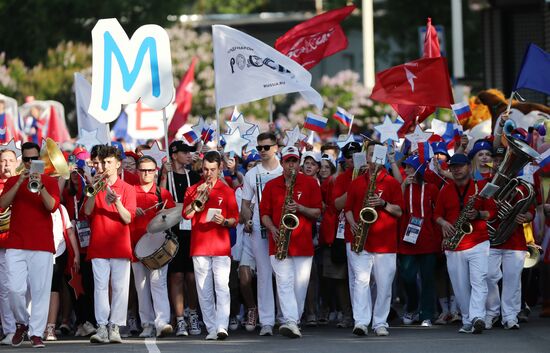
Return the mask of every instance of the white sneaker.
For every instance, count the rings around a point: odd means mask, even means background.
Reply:
[[[292,338],[297,338],[302,337],[301,333],[296,323],[292,321],[290,321],[280,326],[279,331],[280,334],[287,337]]]
[[[208,340],[216,340],[218,339],[218,335],[217,332],[211,332],[210,334],[209,332],[205,339]]]
[[[406,325],[411,325],[419,321],[419,314],[417,313],[405,313],[402,318],[403,324]]]
[[[119,328],[116,324],[110,324],[109,327],[109,333],[108,331],[109,338],[109,342],[114,343],[122,343],[122,339],[120,335]]]
[[[228,333],[226,329],[224,328],[219,328],[217,332],[217,340],[224,340],[228,337]]]
[[[232,331],[234,331],[238,329],[239,327],[239,322],[236,317],[230,317],[229,322],[229,329]]]
[[[96,329],[93,324],[88,321],[85,322],[85,323],[81,325],[82,329],[81,334],[82,332],[82,336],[88,336],[94,333],[96,333]]]
[[[57,337],[55,331],[55,324],[47,324],[47,325],[44,337],[46,341],[57,341]]]
[[[423,320],[421,324],[422,327],[432,327],[432,323],[431,320],[427,319],[428,320]]]
[[[190,312],[189,317],[189,333],[192,335],[199,335],[201,334],[201,330],[198,313],[195,310],[194,312]]]
[[[249,308],[247,314],[247,319],[245,324],[245,328],[247,332],[252,332],[256,329],[258,316],[258,312],[257,308]]]
[[[498,317],[491,317],[487,316],[485,319],[485,329],[488,330],[492,329],[494,325],[498,320]]]
[[[93,343],[109,343],[109,337],[107,329],[108,328],[104,325],[99,325],[95,334],[90,337],[90,342]]]
[[[273,327],[270,325],[263,325],[261,329],[259,335],[262,336],[273,336]]]
[[[189,334],[187,330],[187,326],[185,322],[185,320],[179,320],[178,322],[177,320],[176,332],[176,336],[188,336]]]
[[[516,330],[520,328],[519,324],[515,321],[509,320],[511,321],[508,321],[503,325],[504,329],[509,330]]]
[[[154,336],[154,332],[155,330],[153,326],[154,325],[146,324],[145,324],[141,326],[143,326],[143,330],[142,331],[139,335],[140,338],[149,338]]]
[[[368,334],[368,328],[366,325],[358,324],[357,326],[356,324],[352,332],[356,335],[359,336],[367,336]]]
[[[159,337],[164,337],[173,333],[173,327],[169,324],[165,324],[159,326],[156,331],[156,336]]]
[[[0,345],[12,345],[12,339],[14,335],[14,333],[9,333],[0,341]]]
[[[375,334],[378,336],[388,336],[389,334],[389,332],[385,326],[381,326],[375,329]]]

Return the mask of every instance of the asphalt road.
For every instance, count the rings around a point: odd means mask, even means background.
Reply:
[[[480,335],[458,334],[459,325],[435,326],[428,328],[398,325],[397,321],[390,328],[390,337],[376,337],[372,334],[366,337],[357,337],[352,334],[350,329],[338,329],[334,326],[309,328],[303,328],[303,339],[289,339],[277,334],[273,337],[263,337],[240,330],[235,332],[231,331],[229,338],[224,341],[204,341],[204,335],[180,338],[170,337],[157,340],[151,339],[146,340],[134,338],[126,339],[124,344],[91,345],[86,339],[65,339],[55,342],[46,342],[45,352],[69,352],[73,353],[128,352],[161,353],[174,352],[275,352],[320,353],[359,352],[394,353],[398,352],[415,353],[447,352],[452,353],[465,352],[486,353],[490,352],[507,353],[550,353],[550,319],[539,319],[536,312],[531,314],[530,322],[521,324],[521,329],[516,331],[508,331],[501,328],[495,328]],[[26,340],[21,347],[16,348],[5,346],[0,346],[0,352],[36,352],[36,349],[32,349]]]

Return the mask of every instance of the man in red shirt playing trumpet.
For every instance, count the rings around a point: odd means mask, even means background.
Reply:
[[[224,340],[228,335],[227,331],[230,311],[229,277],[231,266],[231,249],[229,228],[236,226],[239,215],[238,208],[233,189],[223,182],[220,178],[221,155],[216,151],[209,151],[204,155],[203,164],[203,172],[204,180],[187,189],[185,196],[182,214],[184,218],[192,220],[191,235],[191,247],[190,254],[193,259],[195,278],[199,300],[204,322],[208,332],[206,340]]]

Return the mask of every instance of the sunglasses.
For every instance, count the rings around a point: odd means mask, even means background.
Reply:
[[[259,152],[263,151],[267,151],[271,149],[271,147],[275,146],[275,144],[271,145],[260,145],[256,146],[256,148],[258,151]]]
[[[156,171],[156,169],[138,169],[139,172],[144,173],[155,173]]]
[[[32,156],[30,157],[22,157],[22,161],[25,162],[29,162],[33,160],[38,160],[39,158],[39,156]]]

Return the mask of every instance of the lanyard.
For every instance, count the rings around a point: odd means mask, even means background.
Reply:
[[[457,185],[456,184],[454,185],[458,196],[459,198],[460,205],[460,209],[463,209],[464,207],[464,199],[470,187],[471,182],[469,182],[463,193],[460,193],[460,191]],[[478,190],[477,186],[477,182],[475,182],[475,194],[477,194],[477,190]]]
[[[425,183],[422,183],[421,190],[421,196],[420,200],[421,210],[421,218],[424,218],[424,197]],[[413,197],[413,191],[412,193],[413,188],[413,184],[412,184],[410,185],[409,186],[409,204],[410,214],[412,217],[413,213],[413,201],[412,203]]]
[[[175,185],[175,178],[169,178],[170,183],[169,188],[170,189],[172,190],[172,193],[176,203],[180,203],[179,202]],[[187,169],[184,169],[187,182],[187,187],[190,187],[190,178]]]

